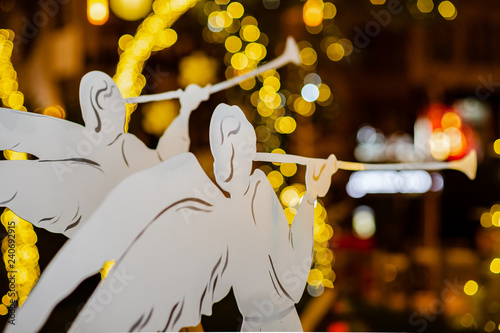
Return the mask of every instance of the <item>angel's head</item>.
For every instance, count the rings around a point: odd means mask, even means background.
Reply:
[[[243,195],[248,188],[249,184],[249,179],[252,169],[252,161],[256,151],[256,136],[253,126],[249,123],[244,114],[239,107],[223,104],[219,104],[215,110],[212,117],[210,127],[210,145],[214,160],[214,172],[217,182],[221,188],[230,193],[231,197],[236,196]]]

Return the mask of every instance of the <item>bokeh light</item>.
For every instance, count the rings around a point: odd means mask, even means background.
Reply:
[[[455,7],[452,2],[448,1],[443,1],[438,5],[438,10],[442,17],[446,19],[447,20],[454,20],[457,16],[457,11]]]
[[[463,289],[466,295],[472,296],[476,294],[478,290],[478,286],[477,282],[473,280],[469,280],[464,286]]]
[[[353,229],[357,237],[361,239],[367,239],[372,237],[375,233],[376,229],[374,212],[370,207],[366,206],[360,206],[355,209],[353,216]]]
[[[94,25],[102,25],[108,21],[109,15],[109,11],[108,0],[87,0],[87,17],[90,23]]]
[[[152,0],[110,0],[110,5],[111,9],[115,15],[124,20],[131,21],[135,21],[145,17],[152,9]]]

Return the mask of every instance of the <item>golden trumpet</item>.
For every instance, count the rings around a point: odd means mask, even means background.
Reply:
[[[459,171],[465,174],[469,179],[474,180],[476,176],[477,168],[477,155],[475,150],[472,150],[469,154],[459,160],[447,162],[430,162],[408,163],[398,163],[376,164],[342,161],[338,160],[337,163],[338,168],[344,170],[356,171],[371,170],[436,170],[451,169]],[[304,165],[310,165],[312,162],[320,160],[327,161],[323,159],[308,158],[295,155],[265,153],[257,153],[253,159],[255,161],[259,161],[281,163],[294,163]]]

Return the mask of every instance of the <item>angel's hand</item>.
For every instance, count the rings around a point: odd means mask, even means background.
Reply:
[[[47,116],[8,109],[0,109],[0,150],[9,149],[34,155],[38,160],[16,161],[0,161],[0,206],[8,207],[21,217],[42,228],[70,236],[82,222],[86,220],[108,193],[118,182],[136,169],[140,155],[149,150],[137,138],[124,132],[125,104],[115,84],[110,77],[100,72],[91,72],[82,79],[80,90],[80,96],[84,126],[64,120]]]
[[[209,83],[206,87],[201,87],[195,84],[190,84],[181,94],[179,99],[181,107],[181,115],[188,116],[189,118],[190,113],[197,108],[203,101],[208,101],[210,94],[211,86]]]
[[[327,160],[318,160],[314,161],[312,165],[307,165],[306,177],[307,194],[315,201],[316,197],[321,197],[325,196],[329,189],[331,184],[331,177],[338,169],[336,156],[332,154],[328,158]]]

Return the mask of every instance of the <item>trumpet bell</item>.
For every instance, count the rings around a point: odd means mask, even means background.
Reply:
[[[474,180],[476,178],[477,168],[477,154],[475,150],[471,150],[465,157],[459,160],[455,161],[449,162],[449,168],[463,172],[470,180]]]

